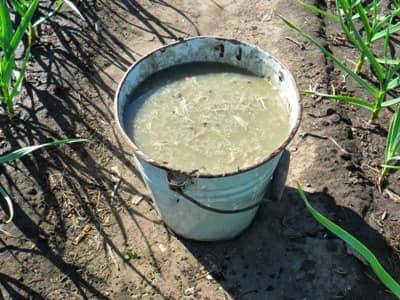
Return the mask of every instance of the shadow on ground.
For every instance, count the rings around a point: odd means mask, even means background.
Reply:
[[[8,225],[5,238],[1,239],[0,253],[9,257],[14,262],[0,273],[0,285],[13,299],[30,295],[40,299],[55,295],[48,295],[49,283],[24,273],[34,271],[44,277],[49,271],[60,277],[54,280],[65,281],[71,292],[83,298],[107,298],[107,293],[98,289],[104,281],[100,273],[85,270],[85,266],[96,256],[96,250],[88,254],[88,261],[82,262],[72,259],[67,252],[72,236],[76,236],[86,224],[90,225],[100,237],[101,248],[106,252],[112,251],[119,259],[124,260],[124,253],[112,239],[115,235],[107,232],[107,220],[115,219],[119,236],[127,242],[128,237],[119,213],[124,208],[136,223],[135,216],[147,217],[124,202],[119,195],[124,193],[140,195],[149,202],[147,196],[138,191],[127,178],[137,178],[138,174],[132,163],[131,153],[126,152],[113,124],[112,102],[115,86],[114,78],[108,78],[102,70],[111,64],[123,71],[133,63],[138,55],[120,41],[129,23],[119,29],[114,28],[123,20],[127,22],[127,15],[134,15],[137,20],[132,25],[138,30],[154,35],[162,44],[188,34],[157,18],[137,2],[127,1],[81,1],[79,8],[86,19],[83,23],[74,13],[64,11],[51,18],[38,29],[40,39],[36,41],[32,49],[32,64],[26,80],[18,115],[12,120],[1,119],[1,138],[6,141],[5,151],[61,138],[81,136],[90,139],[83,145],[74,145],[63,149],[55,148],[48,152],[44,151],[36,152],[7,167],[1,166],[2,182],[13,196],[15,215],[12,228]],[[163,297],[162,292],[127,260],[126,265]],[[161,5],[192,23],[185,14],[164,0],[155,5]],[[111,169],[110,165],[123,165],[129,173],[121,174],[122,170]],[[145,234],[139,227],[138,233],[147,241]],[[1,201],[0,206],[7,212],[6,206]],[[61,288],[54,282],[54,289]]]

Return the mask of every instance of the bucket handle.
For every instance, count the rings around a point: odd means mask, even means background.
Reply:
[[[174,190],[175,192],[187,200],[201,208],[212,212],[223,214],[233,214],[248,211],[255,208],[260,205],[260,204],[263,200],[262,198],[257,202],[247,207],[239,209],[229,210],[224,210],[216,208],[211,207],[203,204],[193,198],[185,193],[182,189],[178,189],[180,190]]]
[[[263,201],[263,197],[258,201],[251,205],[241,209],[225,210],[211,207],[203,204],[197,200],[185,193],[184,190],[188,183],[192,182],[192,177],[176,172],[168,172],[167,180],[170,189],[175,192],[182,197],[201,208],[213,212],[223,214],[231,214],[244,212],[255,208],[260,205]],[[288,173],[290,158],[290,154],[288,150],[284,150],[272,177],[272,181],[270,182],[269,187],[266,192],[267,197],[271,198],[274,200],[280,200],[282,196],[284,188]]]

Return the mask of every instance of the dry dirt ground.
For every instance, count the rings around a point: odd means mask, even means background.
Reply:
[[[372,249],[386,268],[399,280],[400,218],[399,204],[385,193],[380,193],[374,184],[383,149],[389,111],[383,114],[381,124],[373,126],[367,123],[368,115],[361,110],[321,99],[303,98],[304,110],[303,122],[295,140],[290,144],[291,162],[289,176],[283,197],[280,201],[265,200],[253,224],[238,238],[229,242],[205,243],[189,241],[175,236],[161,222],[133,165],[132,152],[117,131],[113,117],[113,96],[123,72],[140,56],[160,45],[193,35],[217,35],[248,41],[266,49],[290,68],[302,89],[316,86],[323,91],[331,88],[357,90],[350,81],[343,84],[343,78],[320,53],[285,27],[276,14],[281,13],[300,25],[351,64],[355,52],[347,45],[338,43],[338,28],[299,7],[295,1],[271,0],[139,0],[90,0],[77,1],[86,21],[82,21],[67,9],[41,27],[17,115],[11,122],[0,115],[0,153],[25,145],[43,142],[55,138],[80,136],[88,139],[88,143],[38,152],[6,167],[0,167],[0,179],[15,199],[15,220],[0,229],[0,290],[3,298],[62,299],[393,299],[391,295],[377,280],[373,273],[339,240],[328,233],[310,217],[292,185],[295,180],[300,180],[315,206],[358,237]],[[400,194],[399,175],[392,175],[386,187]]]

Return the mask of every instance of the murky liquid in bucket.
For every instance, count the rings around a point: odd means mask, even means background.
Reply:
[[[257,77],[240,69],[221,64],[211,63],[192,63],[174,67],[155,74],[143,82],[132,96],[132,100],[125,109],[124,120],[126,131],[140,149],[154,160],[167,163],[171,168],[189,171],[197,170],[201,173],[225,173],[249,166],[261,160],[277,148],[287,138],[289,131],[289,113],[286,103],[280,99],[278,92],[263,78]]]

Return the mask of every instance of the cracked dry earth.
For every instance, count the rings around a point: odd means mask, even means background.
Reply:
[[[301,128],[289,148],[291,159],[289,175],[282,199],[278,201],[265,200],[251,226],[235,240],[216,243],[202,243],[185,240],[174,235],[161,222],[133,165],[132,152],[117,131],[112,110],[114,93],[123,73],[137,58],[160,45],[193,35],[215,35],[245,40],[266,49],[285,64],[293,73],[302,89],[314,87],[327,91],[342,80],[341,74],[320,53],[284,26],[277,15],[281,14],[296,22],[346,60],[354,57],[353,49],[337,44],[335,38],[339,28],[305,10],[294,1],[196,0],[153,1],[115,0],[88,0],[79,4],[87,22],[81,22],[69,11],[65,10],[40,29],[40,37],[33,49],[33,56],[17,116],[12,122],[1,121],[0,152],[54,138],[80,136],[89,139],[88,143],[39,152],[1,169],[0,179],[14,197],[16,215],[13,223],[1,226],[0,245],[0,290],[4,298],[59,299],[393,299],[391,295],[377,280],[373,273],[339,240],[328,233],[310,217],[293,187],[294,180],[300,180],[314,206],[355,235],[372,249],[386,268],[395,278],[400,279],[398,250],[400,213],[396,202],[374,186],[376,174],[374,170],[379,164],[384,145],[385,123],[391,112],[385,112],[381,124],[372,128],[367,124],[368,116],[363,111],[326,100],[303,97],[304,113]],[[398,175],[391,175],[387,188],[399,194]],[[357,91],[352,82],[345,82],[347,88]]]

